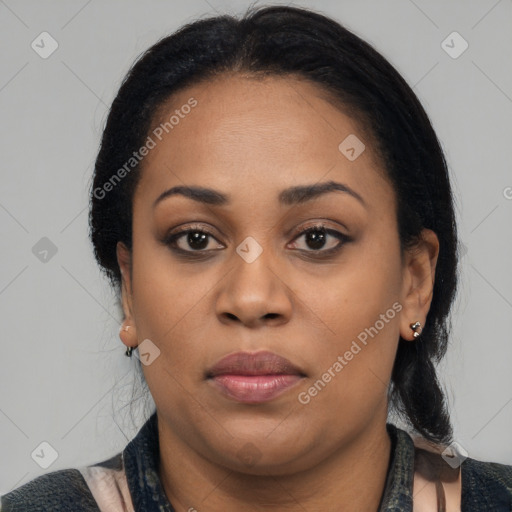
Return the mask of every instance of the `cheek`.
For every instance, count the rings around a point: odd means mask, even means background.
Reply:
[[[348,256],[338,269],[321,279],[315,278],[296,280],[300,287],[296,288],[298,295],[316,315],[324,326],[326,335],[333,340],[339,340],[339,348],[378,322],[377,329],[387,331],[392,323],[398,330],[397,306],[392,310],[393,305],[400,297],[401,270],[397,260],[398,256],[377,251],[373,252],[366,249],[354,249],[354,255]],[[381,315],[385,316],[385,326],[380,319]]]
[[[180,270],[180,266],[171,261],[169,249],[162,245],[149,233],[139,232],[134,228],[133,259],[133,290],[134,298],[133,303],[138,335],[139,339],[148,338],[160,346],[163,340],[170,338],[175,330],[180,320],[200,299],[202,287],[191,286],[189,281]]]
[[[158,363],[144,369],[150,374],[166,369],[185,384],[190,384],[201,380],[207,354],[204,347],[212,343],[208,336],[212,336],[215,331],[216,318],[212,311],[211,293],[222,275],[213,268],[209,270],[200,265],[178,263],[172,258],[168,249],[154,241],[140,237],[137,245],[134,241],[133,252],[134,309],[139,342],[149,338],[160,350]]]
[[[378,411],[383,412],[387,405],[387,392],[399,337],[399,313],[401,306],[397,300],[397,295],[389,292],[385,278],[378,283],[374,281],[369,291],[361,292],[361,282],[367,279],[363,276],[359,278],[355,276],[351,279],[334,280],[318,298],[323,299],[320,311],[325,324],[324,337],[315,336],[315,349],[311,352],[315,360],[315,371],[300,390],[303,394],[298,397],[298,401],[308,410],[309,417],[321,417],[328,418],[332,425],[338,425],[342,417],[347,428],[356,430]]]
[[[363,414],[366,405],[371,408],[385,397],[395,357],[399,335],[399,318],[402,307],[399,301],[401,272],[397,247],[392,244],[371,250],[366,245],[365,250],[357,250],[358,257],[348,257],[339,272],[333,272],[329,279],[303,282],[300,294],[305,297],[308,306],[321,320],[323,336],[315,336],[316,373],[307,385],[317,382],[310,396],[311,401],[344,405]]]
[[[338,366],[337,374],[343,373],[347,378],[348,388],[360,380],[367,380],[371,370],[384,382],[388,379],[392,366],[399,336],[399,313],[402,307],[398,300],[398,295],[390,292],[385,282],[380,285],[373,280],[370,292],[361,292],[359,279],[354,278],[353,280],[331,281],[328,288],[310,297],[307,304],[310,309],[317,312],[318,321],[312,320],[317,327],[314,338],[316,347],[315,351],[316,367],[321,374],[333,366],[340,356],[342,369]],[[313,332],[310,325],[309,331]]]

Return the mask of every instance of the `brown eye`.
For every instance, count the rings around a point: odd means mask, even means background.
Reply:
[[[340,249],[349,239],[349,237],[335,230],[327,229],[323,224],[302,229],[300,235],[294,239],[294,245],[297,249],[297,240],[304,239],[304,243],[303,248],[299,248],[299,250],[310,252],[332,253]]]
[[[163,242],[174,250],[183,253],[204,252],[225,247],[217,241],[217,243],[212,243],[216,239],[211,233],[202,229],[194,228],[190,228],[167,236]]]

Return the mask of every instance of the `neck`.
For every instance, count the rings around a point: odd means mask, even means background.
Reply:
[[[385,422],[381,422],[372,427],[368,427],[349,443],[335,451],[319,464],[300,472],[276,475],[253,475],[237,472],[216,464],[202,457],[164,428],[159,427],[160,447],[160,476],[165,493],[177,512],[201,512],[205,510],[212,512],[238,512],[242,510],[261,511],[270,509],[284,511],[325,510],[338,510],[341,506],[345,512],[360,511],[377,511],[384,490],[391,451],[391,441],[387,433]]]

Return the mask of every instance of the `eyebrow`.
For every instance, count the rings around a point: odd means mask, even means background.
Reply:
[[[360,195],[347,185],[337,182],[329,181],[326,182],[308,185],[293,186],[280,192],[278,199],[281,204],[289,206],[304,203],[327,193],[334,192],[343,192],[348,194],[358,200],[362,205],[366,207],[366,203]],[[160,194],[153,204],[154,209],[163,199],[176,195],[181,195],[204,204],[220,206],[229,204],[230,200],[230,196],[216,190],[197,186],[176,186],[166,190]]]

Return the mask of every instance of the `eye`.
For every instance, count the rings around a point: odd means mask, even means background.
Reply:
[[[216,239],[211,233],[203,228],[190,227],[190,228],[168,235],[164,241],[165,244],[170,246],[174,250],[183,253],[204,252],[224,248],[224,246],[217,241],[217,243],[212,243]]]
[[[304,248],[299,248],[301,251],[313,253],[331,254],[338,251],[351,238],[335,230],[326,228],[324,224],[318,224],[300,229],[301,234],[294,239],[293,245],[297,248],[297,240],[304,239]]]

